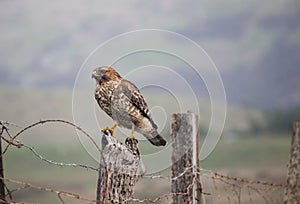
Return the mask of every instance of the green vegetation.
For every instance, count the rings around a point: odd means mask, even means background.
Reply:
[[[278,135],[263,135],[259,135],[255,137],[240,138],[230,141],[226,140],[226,138],[221,139],[217,146],[215,150],[207,159],[203,161],[204,168],[213,169],[229,169],[239,171],[242,169],[251,169],[255,171],[266,169],[274,167],[278,169],[285,170],[285,166],[288,160],[288,154],[290,146],[290,138],[286,137],[278,137]]]
[[[274,109],[276,110],[262,112],[263,117],[263,121],[260,121],[250,118],[249,122],[250,126],[250,128],[245,132],[244,133],[252,135],[258,134],[262,132],[266,132],[266,136],[274,137],[273,133],[275,133],[275,135],[283,136],[287,136],[288,134],[287,133],[291,132],[293,127],[292,128],[293,122],[298,121],[300,120],[300,107],[296,106],[298,107],[293,107],[289,109],[285,108],[286,109]]]
[[[267,127],[269,131],[275,132],[290,132],[292,129],[292,125],[294,121],[300,121],[300,107],[294,107],[290,109],[278,110],[270,111],[266,113],[266,117],[268,126]]]

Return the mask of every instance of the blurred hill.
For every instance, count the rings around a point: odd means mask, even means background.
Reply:
[[[0,84],[8,86],[19,86],[45,88],[72,88],[79,68],[92,49],[104,41],[118,34],[136,29],[149,28],[158,28],[171,30],[183,34],[202,45],[215,62],[221,74],[225,87],[228,101],[235,104],[258,108],[286,108],[300,104],[300,92],[296,87],[300,87],[300,2],[295,0],[277,1],[268,0],[262,1],[244,1],[228,0],[220,2],[215,0],[194,2],[195,1],[187,1],[176,3],[172,1],[156,2],[148,2],[132,1],[128,2],[100,1],[90,1],[76,0],[68,4],[61,2],[13,1],[1,1],[0,23],[1,27],[0,48]]]
[[[104,114],[96,105],[94,114],[90,115],[80,114],[86,112],[94,105],[87,102],[79,106],[75,106],[78,110],[72,110],[72,94],[71,90],[65,89],[52,89],[48,90],[42,89],[26,89],[8,88],[0,86],[1,97],[0,98],[0,104],[6,104],[0,106],[1,120],[6,120],[17,124],[24,127],[25,126],[43,119],[60,119],[73,121],[74,114],[88,117],[82,119],[88,123],[78,124],[93,135],[99,135],[99,129],[95,127],[92,121],[96,113],[98,122],[103,126],[112,124],[111,119]],[[258,132],[271,131],[275,124],[279,127],[274,131],[283,130],[285,133],[290,131],[289,126],[291,123],[289,113],[285,113],[285,119],[280,116],[285,112],[275,112],[277,117],[271,115],[255,109],[247,109],[229,105],[227,109],[227,118],[223,133],[223,137],[231,139],[239,135],[246,135],[249,133],[254,135]],[[175,103],[170,103],[169,98],[165,98],[159,95],[148,93],[146,96],[151,112],[152,116],[162,130],[164,135],[169,135],[170,118],[171,114],[180,111]],[[67,128],[65,126],[55,125],[42,126],[29,133],[31,136],[25,139],[31,142],[47,141],[48,143],[55,142],[57,139],[71,141],[77,138],[73,127]],[[200,123],[202,136],[205,136],[211,121],[210,104],[208,100],[199,100],[200,112]],[[157,105],[159,100],[159,105],[164,108],[166,116],[161,116],[161,112],[153,112],[151,108]],[[123,131],[126,131],[124,128],[120,128],[122,131],[116,130],[118,134],[125,136]],[[45,132],[51,136],[47,137],[43,136]],[[294,110],[294,118],[298,115]],[[84,98],[88,94],[82,94]],[[218,110],[221,107],[213,107]],[[277,125],[283,125],[283,129]],[[128,134],[131,132],[128,129]],[[272,116],[269,118],[266,116]]]

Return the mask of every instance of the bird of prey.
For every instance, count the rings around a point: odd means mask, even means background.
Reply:
[[[141,94],[139,90],[134,84],[127,80],[122,78],[116,71],[116,70],[110,67],[100,67],[93,70],[92,76],[96,81],[95,98],[98,104],[102,110],[114,120],[115,124],[110,128],[105,128],[101,130],[110,130],[113,136],[113,134],[116,126],[124,127],[132,130],[132,135],[128,138],[135,138],[134,131],[138,132],[145,136],[153,145],[158,146],[165,146],[167,142],[161,137],[157,131],[157,126],[151,118],[147,104],[144,98]]]

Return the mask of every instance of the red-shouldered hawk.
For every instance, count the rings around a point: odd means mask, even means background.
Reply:
[[[134,130],[135,130],[145,136],[153,145],[158,146],[166,146],[166,141],[157,133],[157,126],[151,118],[147,104],[137,87],[134,84],[127,80],[122,78],[113,68],[109,67],[100,67],[93,70],[92,78],[95,78],[96,82],[95,97],[100,107],[115,121],[115,125],[111,128],[104,128],[112,131],[112,135],[114,128],[118,125],[132,130],[132,136],[134,139]]]

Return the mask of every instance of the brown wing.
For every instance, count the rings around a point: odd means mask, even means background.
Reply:
[[[143,116],[149,119],[155,129],[157,129],[157,126],[152,119],[146,102],[144,98],[137,87],[134,84],[127,80],[123,79],[122,80],[120,84],[122,91],[125,95],[130,101],[140,112]]]

